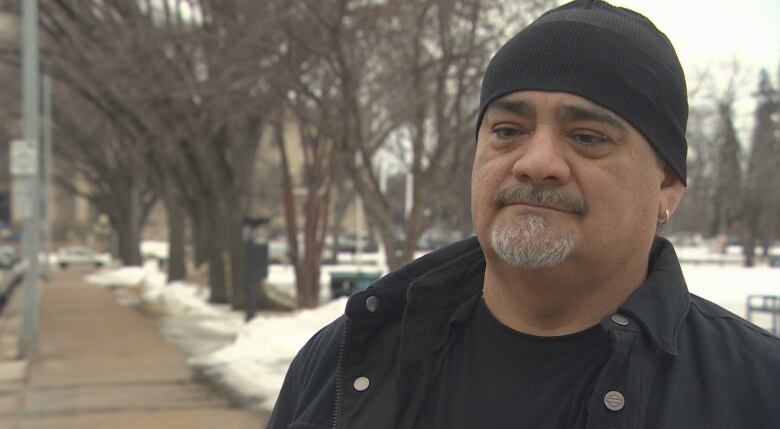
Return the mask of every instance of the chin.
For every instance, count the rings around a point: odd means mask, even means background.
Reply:
[[[524,215],[516,217],[513,221],[496,223],[490,230],[489,239],[490,247],[497,256],[514,267],[527,270],[555,268],[560,265],[571,256],[575,249],[575,235],[547,224],[542,216],[536,215]]]

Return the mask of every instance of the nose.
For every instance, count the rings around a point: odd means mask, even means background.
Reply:
[[[526,141],[512,167],[512,174],[521,182],[545,185],[555,185],[567,183],[571,176],[571,168],[563,153],[565,149],[557,136],[550,132],[538,129],[531,138]]]

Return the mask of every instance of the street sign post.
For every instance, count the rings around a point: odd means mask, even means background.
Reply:
[[[13,140],[11,143],[10,170],[12,176],[33,176],[38,174],[38,145],[36,141],[30,140]]]
[[[24,178],[26,179],[14,179],[12,187],[12,206],[13,218],[20,221],[25,221],[29,219],[33,216],[34,204],[33,184],[30,179]]]
[[[33,215],[34,205],[34,180],[38,173],[38,146],[36,142],[32,140],[20,140],[13,140],[10,145],[10,164],[9,169],[12,176],[12,206],[13,218],[19,221],[25,221],[31,219]]]
[[[20,181],[27,182],[32,196],[32,209],[29,217],[25,218],[23,236],[23,246],[27,261],[24,279],[22,303],[22,325],[20,341],[21,356],[29,360],[37,355],[38,331],[38,200],[38,178],[39,110],[39,87],[40,83],[38,25],[38,0],[23,0],[22,5],[21,41],[22,55],[22,106],[24,129],[24,143],[12,144],[11,170]]]

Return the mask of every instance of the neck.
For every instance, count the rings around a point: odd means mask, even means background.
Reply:
[[[600,266],[592,261],[568,260],[558,267],[542,270],[521,270],[510,266],[497,258],[487,258],[483,292],[486,304],[495,317],[504,324],[517,331],[540,336],[555,336],[575,333],[596,325],[604,317],[613,313],[644,280],[647,272],[647,258],[633,258],[635,262],[591,273],[581,267]]]

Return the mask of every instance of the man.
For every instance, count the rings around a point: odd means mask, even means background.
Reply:
[[[671,243],[656,236],[657,226],[666,223],[682,198],[685,180],[687,99],[684,75],[670,41],[642,15],[598,1],[578,0],[546,13],[504,45],[490,63],[483,78],[472,181],[472,211],[476,238],[451,245],[397,270],[349,300],[345,315],[313,337],[292,363],[269,425],[276,428],[780,428],[780,340],[711,303],[689,294]]]

